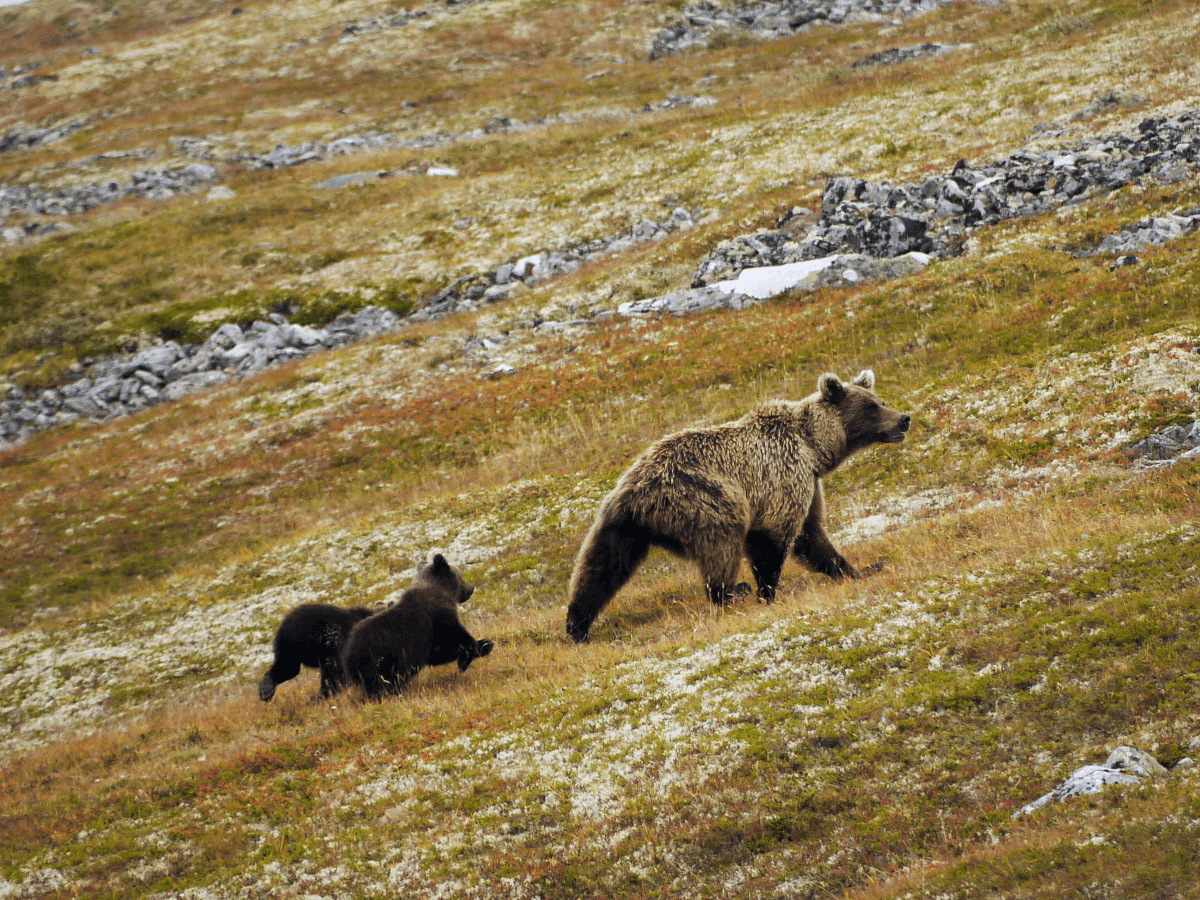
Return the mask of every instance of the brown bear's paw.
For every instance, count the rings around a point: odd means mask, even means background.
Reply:
[[[753,588],[746,582],[740,582],[731,588],[721,589],[710,587],[710,598],[715,605],[726,606],[743,600],[753,592]]]
[[[260,699],[265,702],[271,700],[275,693],[276,685],[270,674],[264,675],[259,685],[258,692]]]

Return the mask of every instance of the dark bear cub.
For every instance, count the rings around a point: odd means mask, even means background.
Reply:
[[[750,593],[750,585],[736,581],[742,557],[748,557],[761,601],[773,600],[784,563],[790,553],[815,571],[837,578],[859,575],[834,546],[823,527],[824,506],[821,480],[854,453],[875,444],[902,442],[910,426],[910,416],[885,407],[874,393],[875,375],[867,369],[847,384],[829,372],[819,377],[816,392],[800,401],[769,401],[736,422],[686,430],[661,439],[630,466],[603,502],[578,554],[572,576],[566,630],[576,642],[586,641],[594,620],[656,545],[697,563],[712,603],[724,604]]]
[[[260,700],[269,701],[273,698],[277,685],[296,677],[303,666],[320,669],[320,695],[327,698],[339,692],[344,684],[341,663],[341,655],[347,638],[355,625],[372,614],[371,610],[361,607],[343,609],[332,605],[311,603],[302,605],[291,611],[280,624],[274,639],[274,663],[259,683]]]
[[[460,570],[452,565],[439,553],[427,564],[420,567],[412,586],[403,593],[397,603],[355,626],[347,640],[342,659],[345,679],[362,687],[369,698],[377,700],[386,695],[398,695],[421,668],[457,661],[459,671],[465,671],[474,659],[487,656],[495,646],[491,640],[475,640],[460,623],[457,607],[471,598],[474,588],[463,580]]]

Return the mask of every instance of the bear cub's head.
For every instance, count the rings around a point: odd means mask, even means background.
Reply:
[[[437,588],[447,596],[454,598],[458,604],[465,603],[473,594],[474,586],[464,581],[460,568],[450,564],[441,553],[437,553],[430,562],[423,564],[419,567],[413,583],[414,588],[428,586]]]
[[[848,447],[851,451],[875,443],[890,443],[903,441],[911,423],[911,416],[885,407],[874,393],[875,376],[872,370],[863,370],[849,383],[843,383],[833,373],[825,373],[818,379],[818,388],[822,401],[835,409],[846,433]]]

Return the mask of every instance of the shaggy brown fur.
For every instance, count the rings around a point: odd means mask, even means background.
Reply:
[[[736,422],[680,432],[660,440],[631,465],[604,501],[578,555],[570,585],[566,632],[577,642],[585,641],[596,617],[644,560],[653,545],[698,563],[711,600],[720,605],[750,592],[749,584],[735,582],[743,554],[749,558],[761,600],[772,601],[789,550],[816,571],[835,577],[857,577],[857,572],[833,546],[823,527],[823,499],[820,480],[855,452],[872,444],[903,441],[911,416],[883,407],[874,393],[874,374],[867,370],[845,385],[829,372],[819,378],[817,392],[800,401],[770,401]]]
[[[469,599],[475,588],[463,580],[460,570],[449,564],[441,554],[436,554],[430,563],[420,567],[412,586],[404,592],[397,603],[361,622],[350,632],[342,658],[346,680],[362,687],[369,698],[378,700],[386,694],[399,694],[420,668],[457,661],[459,671],[465,671],[473,660],[488,655],[495,645],[489,640],[475,640],[460,623],[457,607]]]
[[[286,616],[277,630],[273,643],[274,659],[271,667],[259,683],[259,697],[264,701],[270,701],[274,697],[277,685],[295,678],[304,666],[318,668],[320,672],[320,696],[326,698],[336,694],[343,688],[341,654],[347,638],[354,625],[371,615],[372,611],[362,607],[344,609],[330,605],[313,603],[300,605]]]

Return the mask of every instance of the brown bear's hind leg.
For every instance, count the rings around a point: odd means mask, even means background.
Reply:
[[[787,543],[776,540],[764,532],[751,531],[747,536],[745,548],[758,589],[758,596],[761,601],[769,603],[774,601],[782,570],[788,551]]]
[[[703,579],[711,601],[716,605],[722,606],[741,599],[751,592],[750,586],[744,582],[737,582],[737,574],[742,555],[744,542],[731,535],[710,535],[704,546],[689,551],[687,555],[699,562]]]

